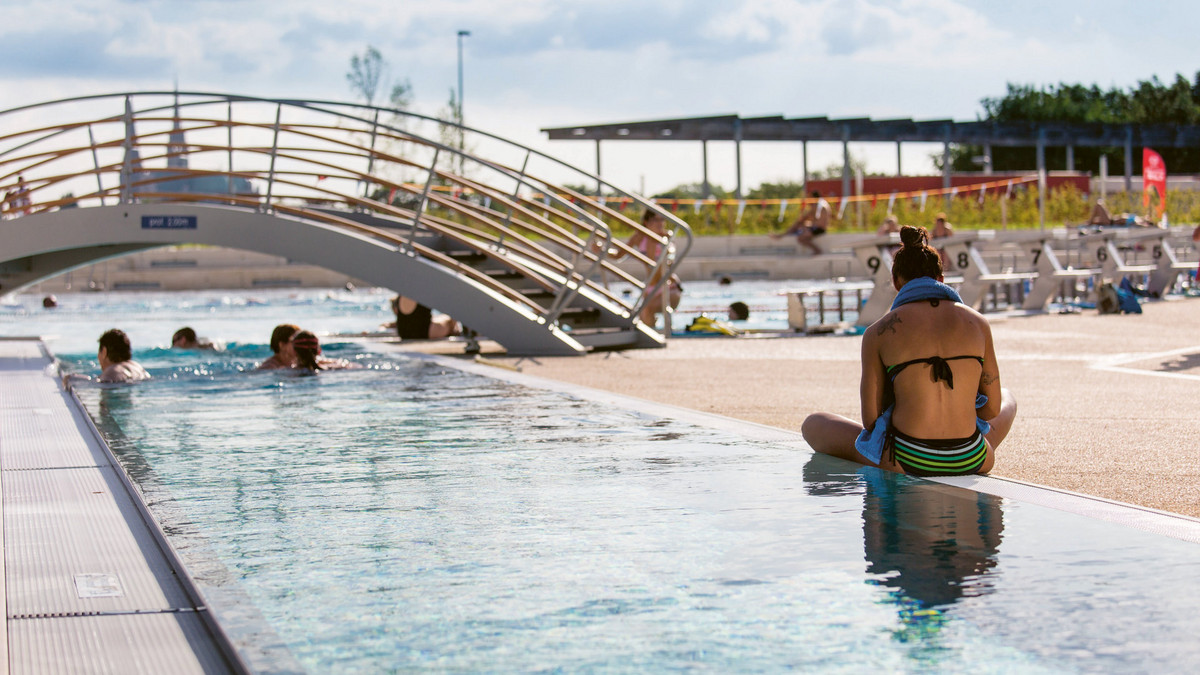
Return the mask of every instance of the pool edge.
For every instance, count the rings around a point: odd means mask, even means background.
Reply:
[[[1037,505],[1117,524],[1193,543],[1200,543],[1200,519],[1109,499],[1002,477],[974,475],[920,479],[1015,501]],[[672,418],[709,428],[735,433],[754,440],[767,441],[806,452],[813,452],[799,432],[612,392],[554,380],[452,356],[405,351],[401,345],[395,345],[385,350],[441,364],[445,366],[491,378],[540,389],[555,391],[580,398]],[[845,460],[836,460],[846,462],[848,466],[859,466]]]

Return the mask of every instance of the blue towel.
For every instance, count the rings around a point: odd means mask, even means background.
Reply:
[[[934,299],[948,299],[958,303],[962,301],[960,295],[951,287],[930,277],[920,277],[906,283],[899,291],[891,307],[892,310],[911,302]]]
[[[892,306],[893,310],[907,303],[924,300],[937,299],[946,299],[961,303],[961,297],[953,288],[930,277],[921,277],[907,282],[900,290]],[[894,403],[879,416],[870,430],[863,429],[855,442],[857,452],[874,464],[878,464],[882,456],[894,407]],[[982,419],[977,418],[977,427],[983,435],[990,431],[990,424]],[[984,394],[976,394],[976,409],[986,404],[988,399]]]

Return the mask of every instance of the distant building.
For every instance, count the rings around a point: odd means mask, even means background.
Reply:
[[[136,147],[130,151],[130,180],[136,192],[178,193],[236,195],[240,196],[257,197],[259,193],[250,180],[242,177],[223,175],[187,175],[189,150],[181,124],[178,103],[176,98],[173,128],[169,136],[167,145],[166,170],[144,169],[140,155]],[[177,174],[171,170],[184,170]]]

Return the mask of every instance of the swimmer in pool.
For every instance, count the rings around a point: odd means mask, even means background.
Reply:
[[[989,323],[979,312],[962,304],[956,292],[944,284],[939,253],[929,244],[926,229],[906,226],[901,229],[902,248],[896,253],[892,270],[897,296],[891,311],[865,330],[862,347],[861,404],[863,424],[831,413],[813,413],[802,424],[802,433],[813,450],[884,469],[917,475],[957,475],[989,472],[994,463],[996,448],[1006,436],[1015,418],[1016,404],[1010,392],[1002,389]]]
[[[282,324],[275,327],[270,338],[270,346],[274,354],[257,367],[260,369],[284,369],[297,367],[296,353],[291,343],[292,337],[300,330],[298,326],[291,324]]]
[[[213,350],[217,348],[213,343],[207,340],[200,340],[197,336],[195,330],[189,327],[179,328],[173,335],[171,344],[173,348],[182,349],[200,349]]]
[[[331,359],[322,356],[319,341],[315,334],[306,330],[301,330],[293,336],[291,341],[297,360],[297,367],[308,371],[331,370],[356,368],[361,367],[344,359]]]
[[[131,344],[127,335],[119,329],[111,329],[103,334],[99,339],[98,360],[102,372],[99,378],[99,382],[134,382],[149,379],[150,375],[143,367],[131,358]]]

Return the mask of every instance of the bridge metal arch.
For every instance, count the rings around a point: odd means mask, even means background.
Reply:
[[[460,290],[506,300],[531,322],[577,346],[615,348],[663,345],[663,338],[637,318],[691,247],[690,228],[650,201],[608,185],[609,195],[594,198],[560,184],[568,181],[608,183],[535,150],[474,129],[416,114],[340,102],[273,99],[193,92],[140,92],[80,97],[0,111],[0,190],[5,190],[4,216],[35,220],[79,206],[82,212],[115,205],[180,204],[189,209],[217,203],[227,210],[282,216],[283,221],[317,224],[346,236],[381,242],[473,282]],[[28,271],[6,279],[35,278],[42,269],[68,268],[91,255],[107,257],[119,252],[115,241],[97,242],[95,252],[43,252],[28,260]],[[661,214],[669,225],[666,236],[651,232],[605,200],[615,198]],[[613,225],[659,243],[654,257],[613,237]],[[612,255],[630,257],[646,266],[645,276],[630,273],[611,262]],[[0,262],[13,259],[5,242],[14,222],[5,222],[0,230]],[[330,268],[336,245],[314,257],[290,256]],[[607,287],[609,278],[628,284],[634,292],[621,293]],[[421,301],[422,291],[409,286],[396,289]],[[456,315],[473,327],[483,327],[474,316]],[[229,239],[229,246],[254,249]],[[449,304],[432,305],[451,314]],[[509,350],[530,350],[509,343]]]
[[[203,244],[243,249],[318,264],[382,287],[403,289],[420,303],[443,308],[453,316],[471,317],[470,325],[503,345],[513,345],[513,354],[576,355],[586,350],[556,326],[540,320],[533,311],[487,289],[467,275],[433,263],[389,241],[347,233],[335,227],[292,219],[276,214],[255,213],[213,205],[152,205],[136,204],[64,210],[9,222],[5,235],[4,258],[42,258],[41,279],[99,259],[143,249],[176,244]],[[53,269],[61,261],[62,269]]]

